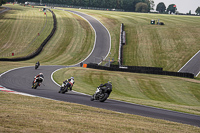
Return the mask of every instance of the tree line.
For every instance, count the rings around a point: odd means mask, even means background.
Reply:
[[[6,4],[6,1],[8,0],[0,0],[0,7],[2,4]]]
[[[58,4],[69,5],[78,6],[89,7],[104,8],[117,9],[121,9],[125,11],[130,11],[145,12],[149,12],[151,10],[153,2],[153,0],[42,0],[42,3]],[[28,1],[29,2],[40,2],[40,0],[15,0],[19,3],[24,3]],[[13,2],[13,0],[6,0],[9,2]]]
[[[42,0],[42,3],[57,4],[69,5],[74,6],[90,7],[103,8],[117,9],[121,9],[125,11],[138,12],[149,12],[154,9],[155,3],[154,5],[154,0]],[[170,4],[167,9],[165,5],[163,2],[161,2],[157,5],[156,10],[160,13],[175,13],[177,12],[177,8],[175,4]],[[40,0],[15,0],[16,1],[19,3],[31,2],[35,2],[40,3]],[[0,0],[0,6],[6,3],[6,1],[9,2],[14,2],[14,0],[5,0]],[[200,7],[198,7],[195,12],[199,15],[200,15]]]
[[[177,8],[175,4],[170,4],[167,9],[165,5],[163,2],[161,2],[159,3],[158,4],[156,8],[156,12],[157,11],[160,13],[171,13],[169,14],[173,13],[177,13]],[[197,15],[200,15],[200,7],[198,7],[195,11]],[[188,14],[189,15],[191,15],[191,9]]]

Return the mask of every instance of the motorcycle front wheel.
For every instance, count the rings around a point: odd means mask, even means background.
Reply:
[[[38,65],[35,65],[35,69],[39,68],[38,67]]]
[[[35,82],[33,86],[34,90],[35,89],[39,86],[39,82]]]
[[[103,102],[110,96],[106,93],[102,94],[101,95],[99,98],[99,101],[102,102]]]
[[[63,94],[66,92],[68,92],[68,87],[62,87],[61,92]]]
[[[90,100],[93,101],[94,101],[94,95],[92,95]]]

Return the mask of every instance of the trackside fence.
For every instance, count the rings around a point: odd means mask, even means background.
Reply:
[[[138,73],[151,74],[162,75],[175,76],[179,77],[194,78],[194,74],[190,73],[176,72],[167,71],[163,71],[163,68],[156,67],[152,67],[136,66],[125,66],[121,67],[123,66],[114,65],[110,65],[110,67],[102,66],[101,66],[97,64],[89,64],[85,65],[88,68],[90,68],[103,70],[114,71],[127,72]]]

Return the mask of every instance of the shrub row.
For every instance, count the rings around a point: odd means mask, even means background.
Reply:
[[[110,67],[102,66],[101,66],[97,64],[87,64],[87,68],[99,69],[104,70],[115,71],[128,72],[139,73],[152,74],[163,75],[174,76],[181,77],[194,78],[194,74],[188,73],[177,72],[163,71],[163,69],[158,67],[152,67],[130,66],[119,67],[118,65],[111,65]]]
[[[48,36],[42,43],[38,49],[32,53],[24,57],[10,58],[0,58],[0,61],[22,61],[31,59],[35,57],[40,54],[40,53],[44,47],[54,34],[56,30],[57,26],[57,22],[56,17],[54,13],[54,12],[49,9],[48,10],[52,13],[54,24],[53,28],[51,32]]]

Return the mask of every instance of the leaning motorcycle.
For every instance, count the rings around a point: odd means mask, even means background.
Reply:
[[[35,89],[39,86],[40,86],[44,79],[42,78],[44,77],[36,77],[38,78],[34,78],[33,84],[32,88]]]
[[[102,87],[97,87],[97,89],[94,95],[91,96],[91,101],[98,100],[101,102],[104,102],[106,99],[107,101],[107,99],[109,96],[112,90],[110,88],[104,87],[100,88]]]
[[[35,65],[35,69],[37,69],[40,65],[37,63]]]
[[[68,92],[68,88],[72,87],[70,86],[72,85],[68,82],[63,82],[60,88],[60,91],[57,93],[60,93],[65,94],[63,93]]]

